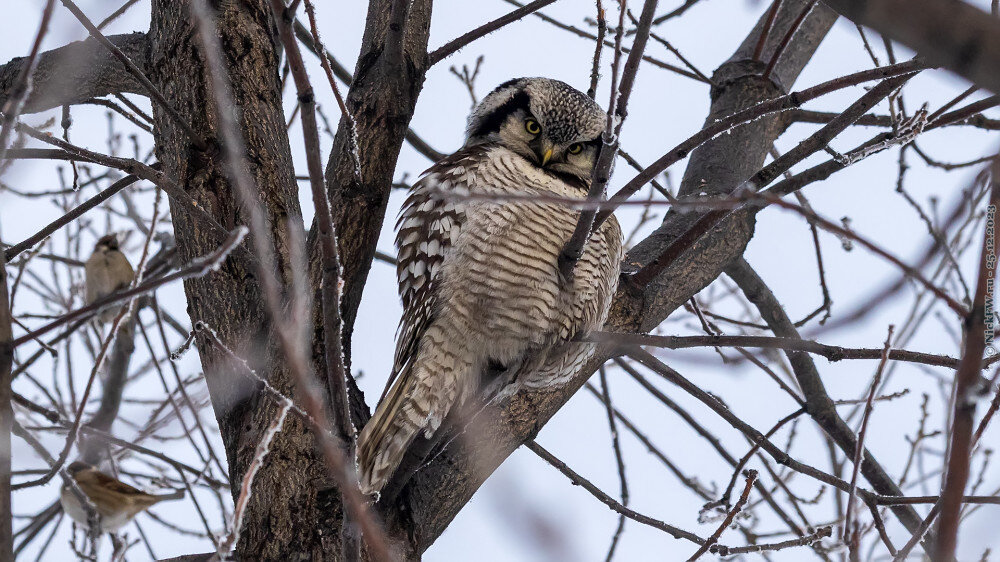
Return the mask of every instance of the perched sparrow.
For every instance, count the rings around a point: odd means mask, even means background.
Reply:
[[[111,233],[99,239],[91,256],[85,264],[86,282],[86,302],[89,304],[114,292],[128,287],[134,278],[134,270],[125,255],[120,251],[117,234]],[[121,308],[111,307],[100,312],[96,318],[101,322],[111,322]]]
[[[161,501],[179,499],[183,498],[184,492],[179,490],[173,493],[158,495],[146,493],[105,474],[88,464],[78,461],[71,464],[66,469],[96,507],[99,514],[102,532],[113,533],[128,523],[140,512]],[[65,513],[78,523],[88,525],[88,513],[68,484],[64,484],[59,498]]]

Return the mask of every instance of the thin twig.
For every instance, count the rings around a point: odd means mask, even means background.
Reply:
[[[478,39],[526,16],[556,1],[557,0],[536,0],[468,32],[450,41],[428,54],[429,66],[432,66],[463,48]]]
[[[634,511],[624,506],[606,494],[591,482],[581,476],[552,454],[534,441],[528,441],[523,445],[568,477],[574,484],[582,487],[607,506],[614,511],[638,522],[663,531],[678,539],[684,539],[699,545],[705,544],[705,540],[694,534]]]
[[[858,432],[853,460],[853,467],[845,510],[843,539],[845,543],[851,544],[851,535],[858,530],[852,528],[853,508],[857,487],[857,481],[861,466],[862,457],[865,449],[864,445],[867,434],[869,420],[874,407],[874,398],[881,382],[882,376],[889,359],[894,326],[890,324],[884,345],[881,359],[870,386],[868,396],[866,400],[860,428]]]
[[[751,469],[746,471],[746,481],[744,490],[736,504],[727,514],[725,518],[714,533],[709,538],[687,561],[690,562],[696,560],[705,553],[714,545],[740,512],[749,500],[749,496],[755,482],[758,474],[756,470]]]

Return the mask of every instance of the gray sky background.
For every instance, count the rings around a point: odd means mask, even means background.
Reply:
[[[522,448],[500,467],[426,555],[426,561],[603,560],[618,516],[531,453]],[[530,16],[473,44],[430,70],[411,127],[439,151],[449,153],[460,146],[470,102],[466,89],[448,70],[448,65],[474,65],[477,55],[486,55],[476,86],[480,97],[508,78],[533,75],[555,77],[586,90],[593,51],[591,43]],[[910,206],[895,191],[897,149],[869,159],[805,190],[816,211],[833,221],[849,215],[852,228],[904,258],[915,259],[928,241],[926,230]],[[646,64],[640,70],[623,135],[623,147],[642,163],[649,163],[701,128],[710,102],[706,85]],[[773,208],[762,213],[746,256],[797,320],[821,303],[811,236],[803,219]],[[611,369],[609,373],[612,398],[682,469],[706,484],[724,488],[731,472],[707,444],[621,372]],[[729,57],[769,4],[739,0],[701,0],[686,16],[656,29],[707,75]],[[724,399],[734,411],[763,432],[797,407],[757,370],[722,365],[712,350],[661,354],[683,374]],[[618,482],[603,406],[584,389],[540,432],[539,442],[614,497]],[[393,268],[377,261],[372,268],[355,334],[354,365],[370,404],[379,396],[391,365],[394,333],[400,312]],[[899,474],[909,448],[903,434],[914,432],[921,392],[931,394],[931,429],[942,429],[948,390],[918,367],[897,365],[886,392],[911,388],[908,396],[876,406],[867,444],[891,474]],[[636,439],[622,432],[633,509],[706,537],[718,523],[698,524],[701,500],[684,488]],[[835,315],[847,312],[898,274],[890,265],[859,248],[845,252],[836,236],[820,232]],[[872,66],[853,24],[840,19],[793,88],[799,89]],[[341,62],[352,69],[363,30],[366,1],[317,2],[323,40]],[[500,0],[437,0],[429,40],[432,48],[513,9]],[[889,324],[904,321],[914,293],[909,287],[857,326],[823,333],[820,342],[859,347],[880,347]],[[996,136],[965,127],[935,131],[920,138],[919,146],[941,161],[967,161],[997,150]],[[686,559],[696,548],[630,520],[616,555],[619,561]],[[921,165],[913,155],[906,188],[920,204],[938,196],[943,210],[950,210],[979,168],[949,174]],[[0,23],[0,61],[25,55],[36,30],[43,1],[9,0]],[[25,200],[0,191],[0,234],[6,242],[18,241],[61,212],[45,200]],[[832,363],[816,358],[827,387],[833,398],[856,398],[867,388],[876,362],[862,361]],[[927,101],[932,111],[969,85],[944,71],[926,71],[906,86],[906,104],[911,112]],[[960,560],[978,559],[986,547],[1000,547],[995,524],[997,506],[987,506],[962,527]],[[906,348],[956,356],[958,320],[939,306],[940,319],[929,320]],[[159,557],[212,550],[208,540],[176,535],[145,516],[138,518]],[[720,436],[733,454],[742,455],[748,445],[738,434],[678,390],[656,380],[656,384]],[[16,164],[2,181],[25,191],[58,188],[53,164],[36,161]],[[106,152],[105,109],[75,107],[73,141]],[[829,464],[813,423],[801,421],[794,455],[825,470]],[[594,16],[591,0],[561,0],[542,11],[567,23],[588,29],[582,18]],[[84,38],[87,34],[65,9],[58,9],[45,48]],[[15,494],[15,513],[31,514],[57,498],[58,484]],[[202,529],[189,501],[155,507],[157,513],[190,529]],[[149,3],[142,2],[107,30],[116,33],[148,29]],[[404,144],[395,177],[413,180],[430,162]],[[819,99],[806,107],[838,112],[865,92],[858,86]],[[310,58],[311,77],[324,110],[334,123],[339,116],[319,66]],[[397,189],[392,198],[378,249],[392,253],[393,221],[404,194]],[[664,334],[700,334],[690,315],[676,314],[663,325]],[[855,127],[834,141],[832,147],[846,150],[875,134],[875,129]],[[159,398],[163,392],[155,378],[146,377],[127,389],[128,396]],[[180,285],[161,290],[159,300],[186,321]],[[16,468],[38,467],[41,462],[22,441],[14,439]],[[121,2],[89,0],[79,4],[97,22]],[[777,144],[784,152],[815,129],[814,125],[795,125]],[[799,475],[790,484],[800,497],[814,497],[820,486]],[[68,555],[66,523],[46,559],[58,560]],[[806,511],[815,523],[828,522],[834,515],[828,501]],[[963,273],[974,284],[977,248],[963,256]],[[775,561],[813,558],[806,548],[774,554]],[[304,171],[298,122],[291,132],[298,170]],[[615,189],[635,174],[620,161],[611,188]],[[676,58],[652,41],[647,53],[673,64]],[[162,446],[183,461],[194,455],[188,448],[168,443]],[[195,352],[180,362],[184,375],[200,370]],[[122,411],[129,420],[144,421],[147,412],[133,404]],[[985,447],[1000,445],[1000,429],[993,427],[985,435]],[[217,506],[205,495],[212,525],[221,532]],[[898,546],[909,536],[895,521],[889,529]],[[781,528],[767,515],[755,527],[760,533]],[[606,63],[598,100],[606,106],[609,74]],[[637,209],[617,213],[627,229],[636,221]],[[303,182],[302,199],[308,222],[312,212],[307,186]],[[148,556],[141,544],[130,551],[129,560],[143,560]],[[669,169],[675,185],[684,171],[685,160]],[[994,469],[982,489],[996,489],[1000,479]],[[936,480],[909,492],[936,494]],[[876,34],[868,33],[883,64],[886,59]],[[739,532],[728,531],[721,542],[740,544]],[[797,166],[798,170],[828,158],[822,153]],[[33,125],[59,112],[25,117]],[[939,458],[928,455],[927,472],[939,468]],[[899,46],[896,54],[902,61],[913,54]],[[115,430],[126,439],[130,431],[119,422]],[[45,443],[56,452],[62,441],[53,438]],[[286,96],[286,113],[291,111],[295,93]],[[946,444],[937,439],[929,447],[941,452]],[[731,301],[719,311],[741,312]],[[681,2],[662,1],[661,13]],[[18,305],[30,309],[31,299],[19,297]],[[332,140],[322,137],[325,157]],[[717,282],[707,294],[724,292]],[[784,444],[787,427],[774,440]],[[128,132],[128,124],[118,118],[117,126]],[[140,136],[146,151],[152,139]]]

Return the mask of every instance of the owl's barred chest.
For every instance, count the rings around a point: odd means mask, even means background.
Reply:
[[[415,248],[416,253],[426,255],[427,268],[440,295],[436,305],[438,312],[448,309],[467,321],[469,330],[510,337],[535,339],[536,335],[560,333],[574,312],[572,296],[589,283],[586,271],[571,287],[559,279],[558,256],[574,230],[579,213],[558,200],[584,197],[583,192],[514,156],[502,154],[471,165],[456,166],[428,181],[426,185],[437,192],[426,204],[428,212],[423,220],[427,221],[431,242]],[[401,257],[411,253],[404,240],[400,248]]]

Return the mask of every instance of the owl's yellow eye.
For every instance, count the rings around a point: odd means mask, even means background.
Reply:
[[[583,145],[580,143],[575,143],[571,145],[570,145],[568,149],[568,152],[573,155],[578,154],[583,151]]]
[[[541,131],[541,127],[538,122],[533,119],[527,119],[525,122],[525,130],[529,133],[533,135],[538,135]]]

